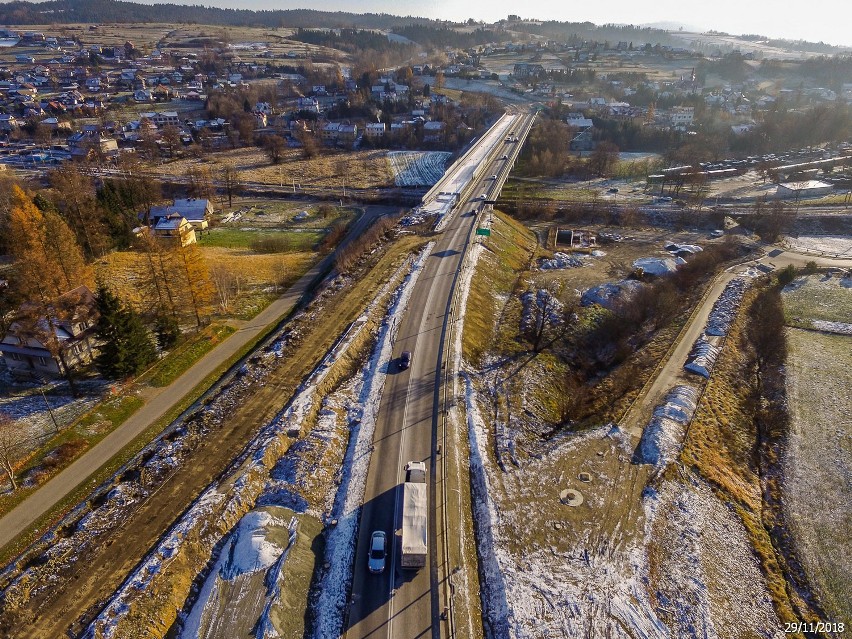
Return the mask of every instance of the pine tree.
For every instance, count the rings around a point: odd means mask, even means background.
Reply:
[[[100,286],[97,293],[98,309],[101,314],[95,331],[101,342],[101,351],[96,360],[97,367],[106,378],[119,379],[135,375],[156,358],[156,350],[138,314],[123,304],[120,299],[103,286]]]

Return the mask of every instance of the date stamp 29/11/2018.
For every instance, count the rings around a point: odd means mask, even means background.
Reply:
[[[784,624],[784,632],[788,634],[795,633],[845,633],[845,623],[841,622],[832,622],[824,621],[810,622],[798,621],[796,622],[788,622]]]

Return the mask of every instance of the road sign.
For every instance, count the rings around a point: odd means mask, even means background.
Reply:
[[[476,233],[476,235],[485,236],[490,236],[491,234],[491,230],[487,228],[477,228]]]

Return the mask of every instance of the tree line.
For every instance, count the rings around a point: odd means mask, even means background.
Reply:
[[[0,289],[0,329],[4,334],[14,325],[16,335],[38,339],[58,362],[60,371],[75,393],[74,376],[55,331],[58,323],[74,321],[85,324],[99,317],[96,330],[102,353],[96,360],[97,369],[108,378],[118,379],[137,374],[156,357],[154,342],[162,349],[169,349],[180,338],[182,325],[202,326],[208,322],[216,297],[215,283],[198,246],[177,241],[161,241],[145,229],[132,230],[140,225],[135,213],[160,199],[159,190],[151,182],[133,179],[106,180],[96,188],[92,179],[70,166],[51,174],[51,189],[30,193],[10,178],[0,185],[0,236],[3,242],[0,251],[11,259],[7,285]],[[132,248],[144,256],[144,267],[134,274],[137,296],[132,300],[119,299],[104,278],[97,277],[95,266],[109,251]],[[95,308],[83,291],[97,291]]]

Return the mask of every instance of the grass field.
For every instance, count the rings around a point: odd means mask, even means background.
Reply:
[[[804,328],[810,328],[814,320],[833,322],[852,322],[852,288],[843,285],[850,280],[842,280],[837,277],[827,277],[821,273],[798,277],[783,290],[785,319],[789,325]]]
[[[392,186],[395,178],[384,150],[365,150],[350,152],[335,150],[324,150],[315,158],[305,159],[301,149],[285,149],[281,164],[275,165],[271,164],[265,152],[255,146],[212,153],[202,159],[186,158],[168,162],[158,167],[158,171],[169,175],[182,176],[190,169],[206,166],[215,172],[215,162],[232,164],[239,173],[243,182],[295,187],[296,191],[312,188],[322,188],[339,189],[342,197],[345,188],[375,188]]]
[[[787,513],[807,573],[832,619],[852,624],[852,568],[848,562],[833,560],[837,557],[847,557],[852,549],[848,532],[852,526],[852,487],[849,482],[849,469],[852,464],[852,435],[848,417],[852,409],[852,396],[849,392],[852,376],[848,365],[852,360],[852,336],[830,334],[809,330],[815,320],[830,322],[849,322],[852,317],[852,289],[843,285],[847,280],[815,274],[799,277],[784,289],[783,298],[786,321],[792,328],[788,329],[787,391],[791,422],[791,432],[785,467],[785,492]]]
[[[286,249],[281,252],[296,253],[313,250],[325,234],[318,231],[260,231],[236,229],[216,228],[209,233],[202,235],[198,240],[199,246],[206,247],[241,249],[248,249],[257,243],[266,240],[271,240]]]
[[[514,337],[516,325],[505,321],[495,328],[495,324],[516,286],[518,278],[528,268],[531,256],[536,249],[536,238],[530,231],[510,218],[498,212],[494,216],[491,236],[483,243],[486,251],[481,258],[488,267],[479,266],[473,278],[466,312],[463,345],[463,355],[467,361],[475,364],[479,362],[483,352],[490,349],[495,340],[504,341]],[[507,341],[503,347],[511,345]]]
[[[223,246],[205,246],[201,249],[209,270],[221,267],[239,276],[241,292],[234,301],[230,316],[242,319],[253,317],[269,303],[270,297],[293,283],[308,270],[317,258],[317,254],[312,251],[285,253],[255,254],[243,245],[242,249]],[[123,251],[110,254],[96,265],[97,273],[117,295],[139,311],[147,311],[151,303],[142,296],[143,287],[141,274],[146,272],[146,259],[143,254],[133,251]],[[230,235],[232,243],[246,242],[242,231],[224,231],[223,244]],[[294,233],[293,235],[315,235]]]
[[[167,386],[181,375],[210,351],[235,331],[233,327],[225,325],[211,325],[192,336],[185,342],[176,347],[168,356],[159,362],[143,377],[139,381],[146,382],[155,387],[163,387]]]

